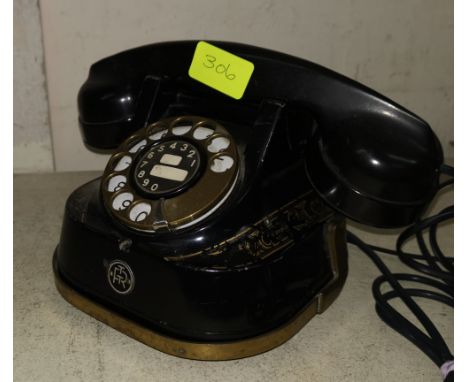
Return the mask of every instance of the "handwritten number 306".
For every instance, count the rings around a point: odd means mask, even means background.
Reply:
[[[203,62],[203,65],[207,68],[211,69],[214,68],[216,72],[216,73],[220,74],[224,73],[225,77],[230,80],[234,80],[236,77],[236,75],[231,73],[232,74],[228,74],[228,69],[229,71],[230,64],[226,65],[221,64],[215,65],[216,59],[217,58],[211,55],[205,55],[207,62]]]

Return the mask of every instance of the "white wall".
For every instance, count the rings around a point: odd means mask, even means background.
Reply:
[[[14,7],[14,142],[14,172],[28,172],[53,171],[53,159],[50,135],[44,64],[40,18],[38,0],[14,0]]]
[[[86,151],[81,141],[77,121],[76,97],[78,89],[86,78],[89,67],[96,60],[125,49],[158,41],[182,39],[207,39],[236,41],[268,48],[305,58],[331,68],[363,83],[402,104],[429,122],[437,133],[448,157],[453,156],[453,149],[449,143],[453,138],[453,5],[451,1],[429,0],[307,0],[295,1],[225,0],[163,0],[112,0],[40,0],[41,6],[54,153],[57,170],[103,169],[106,158]]]

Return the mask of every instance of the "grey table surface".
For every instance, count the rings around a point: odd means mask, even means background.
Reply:
[[[108,327],[68,304],[55,289],[51,263],[53,251],[58,243],[65,200],[72,190],[100,174],[88,172],[14,176],[14,380],[22,381],[256,381],[441,381],[439,370],[426,356],[409,342],[384,324],[375,313],[370,283],[380,274],[366,256],[353,248],[349,248],[349,275],[342,293],[327,311],[311,320],[300,332],[282,346],[263,354],[240,360],[221,362],[203,362],[180,359],[152,349]],[[443,305],[428,301],[421,303],[453,349],[453,310]],[[374,230],[353,224],[350,229],[370,243],[392,247],[397,233]],[[453,252],[453,226],[443,226],[439,235],[442,247],[449,253]],[[453,193],[449,191],[441,196],[433,206],[436,210],[452,201]],[[395,271],[409,270],[395,258],[387,257],[386,262]]]

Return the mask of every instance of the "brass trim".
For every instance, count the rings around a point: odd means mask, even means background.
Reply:
[[[225,250],[240,240],[255,236],[256,234],[261,235],[262,226],[269,224],[282,214],[288,214],[296,209],[305,212],[304,203],[314,203],[318,201],[318,197],[314,191],[310,190],[299,197],[276,209],[234,235],[214,245],[195,252],[180,255],[163,257],[166,261],[175,262],[182,262],[188,259],[203,255],[212,256],[218,256],[224,254]],[[257,261],[263,260],[294,243],[294,239],[292,237],[285,238],[284,233],[275,235],[276,241],[268,245],[263,245],[262,238],[259,238],[260,249],[251,253],[251,258]],[[322,211],[316,210],[306,214],[300,219],[307,224],[299,228],[295,227],[295,232],[303,232],[319,222],[324,222],[331,217],[331,211],[320,200],[319,204]],[[242,267],[250,265],[254,262],[252,261],[239,264],[235,264]],[[220,266],[212,265],[212,268],[221,269]],[[231,261],[229,267],[234,267]],[[223,269],[228,268],[223,265]]]
[[[137,231],[152,232],[162,228],[171,230],[181,228],[219,207],[219,203],[228,193],[236,182],[239,170],[239,158],[235,140],[221,124],[213,120],[196,116],[167,117],[139,130],[121,144],[110,158],[102,176],[101,187],[101,194],[106,208],[111,215],[127,226]],[[131,148],[140,141],[146,141],[142,148],[148,148],[173,138],[173,139],[185,139],[194,145],[203,146],[200,154],[206,156],[206,169],[194,185],[181,194],[165,199],[164,197],[152,198],[144,196],[132,183],[133,170],[141,150],[130,152]],[[233,166],[222,173],[215,173],[209,169],[212,161],[222,155],[227,155],[233,159]],[[142,221],[134,221],[130,219],[129,214],[134,205],[142,202],[151,204],[151,211]],[[208,152],[208,144],[217,137],[226,137],[230,142],[228,147],[216,153]],[[112,205],[115,198],[125,192],[131,193],[134,200],[121,210],[115,210]],[[112,178],[119,175],[126,177],[126,183],[117,190],[111,192],[107,188],[107,182]],[[198,140],[192,137],[197,127],[207,125],[214,130],[213,134],[203,139]],[[118,159],[126,155],[133,161],[127,168],[120,170],[114,169]],[[190,124],[191,128],[185,134],[179,135],[173,134],[173,128],[182,122]],[[148,138],[155,132],[167,130],[166,134],[157,140]]]
[[[57,289],[64,299],[77,308],[113,328],[151,347],[168,354],[183,358],[196,360],[215,361],[239,359],[263,353],[279,346],[291,338],[297,333],[318,313],[322,313],[336,298],[341,290],[345,280],[347,271],[346,258],[347,254],[344,239],[344,221],[334,221],[326,224],[324,233],[334,277],[309,303],[290,320],[277,328],[261,335],[239,341],[215,343],[194,342],[177,339],[155,332],[95,302],[79,293],[66,283],[54,265],[55,284]]]

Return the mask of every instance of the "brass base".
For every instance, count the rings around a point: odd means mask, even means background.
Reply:
[[[141,325],[95,302],[76,291],[62,278],[54,265],[55,282],[57,289],[64,299],[79,309],[111,327],[149,346],[165,353],[184,358],[198,360],[214,361],[238,359],[255,355],[268,351],[282,344],[291,338],[304,327],[307,322],[318,313],[322,313],[337,297],[342,287],[346,277],[346,248],[343,240],[336,240],[344,236],[336,231],[344,229],[342,224],[329,224],[327,228],[327,234],[330,259],[335,276],[308,304],[289,321],[271,331],[261,335],[238,341],[210,343],[185,341],[160,334]]]

